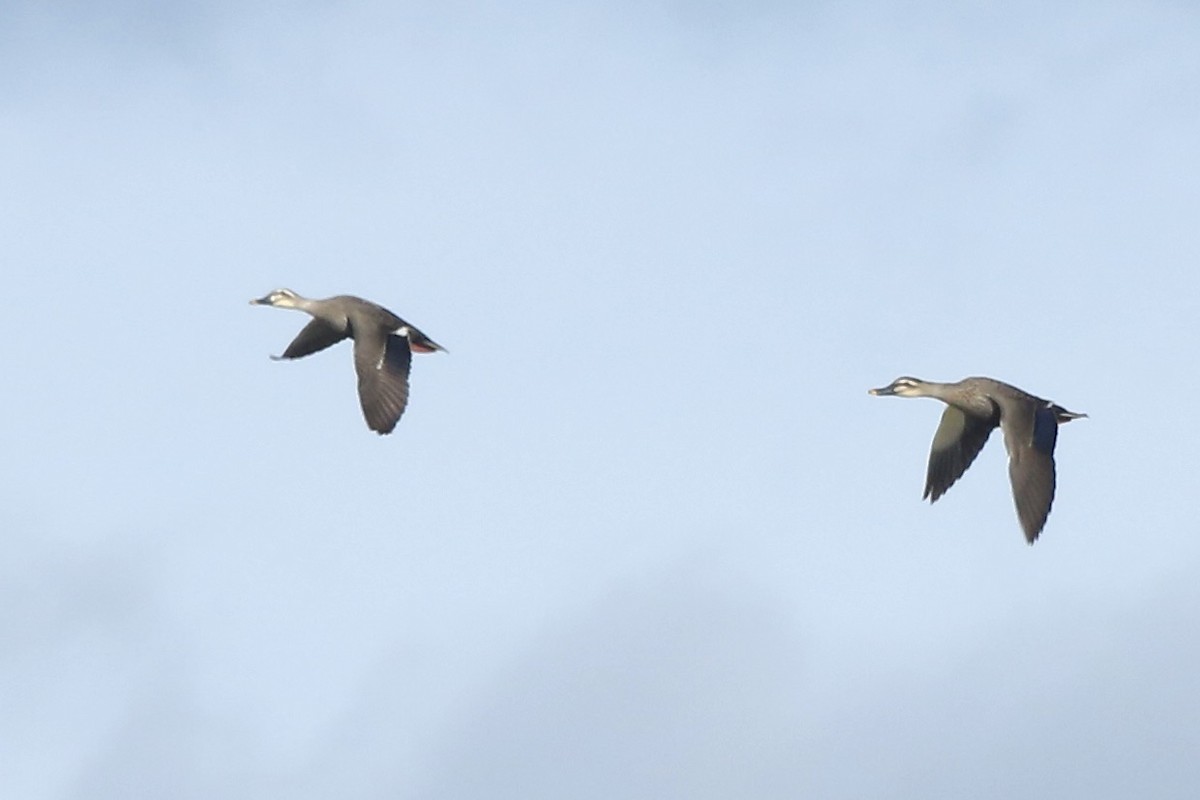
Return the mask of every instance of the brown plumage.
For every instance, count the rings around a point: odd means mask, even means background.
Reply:
[[[923,498],[935,502],[962,476],[977,456],[996,426],[1001,428],[1009,458],[1009,475],[1018,516],[1028,543],[1033,544],[1044,527],[1052,506],[1056,488],[1056,472],[1054,454],[1059,424],[1088,415],[1073,412],[1007,384],[990,378],[973,377],[954,383],[936,383],[902,376],[886,387],[870,390],[871,395],[936,398],[947,404],[932,443]]]
[[[382,435],[391,432],[407,406],[411,352],[430,353],[444,349],[419,330],[382,306],[357,297],[345,295],[322,299],[307,299],[288,289],[279,289],[263,297],[249,301],[253,304],[301,310],[313,316],[313,320],[306,325],[277,359],[295,359],[321,351],[347,338],[354,340],[354,359],[360,402],[368,427]]]

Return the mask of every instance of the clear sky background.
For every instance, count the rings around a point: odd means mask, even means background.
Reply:
[[[1200,555],[1195,364],[1200,302],[1200,11],[1187,3],[888,3],[664,2],[17,3],[0,5],[0,197],[4,311],[0,318],[0,796],[7,798],[931,798],[1193,798],[1200,783]],[[1025,545],[1012,504],[1000,436],[936,507],[919,500],[939,403],[867,396],[902,373],[940,381],[990,374],[1091,416],[1060,431],[1057,503],[1039,543]],[[451,351],[414,359],[410,408],[390,438],[369,432],[358,411],[349,344],[294,363],[272,363],[307,318],[246,303],[281,285],[308,295],[361,294],[408,318]]]

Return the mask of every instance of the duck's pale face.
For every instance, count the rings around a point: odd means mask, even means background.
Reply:
[[[298,297],[296,293],[289,289],[283,288],[273,291],[261,298],[251,300],[250,304],[289,308],[295,306],[295,302]]]
[[[869,394],[877,396],[889,396],[893,395],[905,397],[915,397],[922,396],[921,385],[922,382],[917,379],[910,377],[899,377],[888,386],[876,389],[870,389]]]

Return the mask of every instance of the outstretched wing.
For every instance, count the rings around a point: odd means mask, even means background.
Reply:
[[[1002,421],[1006,445],[1009,452],[1009,470],[1014,499],[1019,519],[1028,542],[1033,543],[1043,529],[1051,509],[1056,489],[1056,470],[1053,455],[1057,437],[1058,422],[1056,412],[1051,405],[1012,414]]]
[[[982,417],[968,414],[955,406],[947,405],[932,443],[927,472],[927,479],[923,497],[935,502],[960,478],[975,459],[998,423],[996,416]]]
[[[320,319],[313,319],[299,333],[281,356],[275,358],[280,359],[294,359],[309,355],[329,347],[346,338],[349,334],[346,330],[338,328]]]
[[[367,338],[355,338],[355,366],[358,379],[358,390],[363,414],[370,429],[382,434],[391,433],[405,409],[408,397],[408,379],[412,356],[408,338],[401,336],[384,334]]]

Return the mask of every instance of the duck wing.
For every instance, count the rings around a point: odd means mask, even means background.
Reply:
[[[1009,457],[1009,471],[1014,500],[1020,522],[1028,542],[1032,544],[1043,529],[1051,509],[1056,489],[1056,468],[1053,456],[1058,432],[1058,416],[1054,405],[1044,404],[1036,406],[1029,405],[1003,413],[1001,424]]]
[[[978,455],[998,422],[996,415],[985,417],[967,413],[955,406],[947,405],[933,440],[928,464],[926,484],[923,497],[935,502],[962,476]]]
[[[392,431],[406,408],[409,388],[408,379],[412,356],[409,341],[406,337],[381,333],[369,337],[356,336],[354,351],[355,367],[358,379],[358,391],[363,414],[369,428],[380,434],[387,434]]]
[[[299,333],[281,356],[272,357],[277,360],[298,358],[318,352],[331,346],[348,337],[348,331],[337,327],[323,320],[314,318]]]

